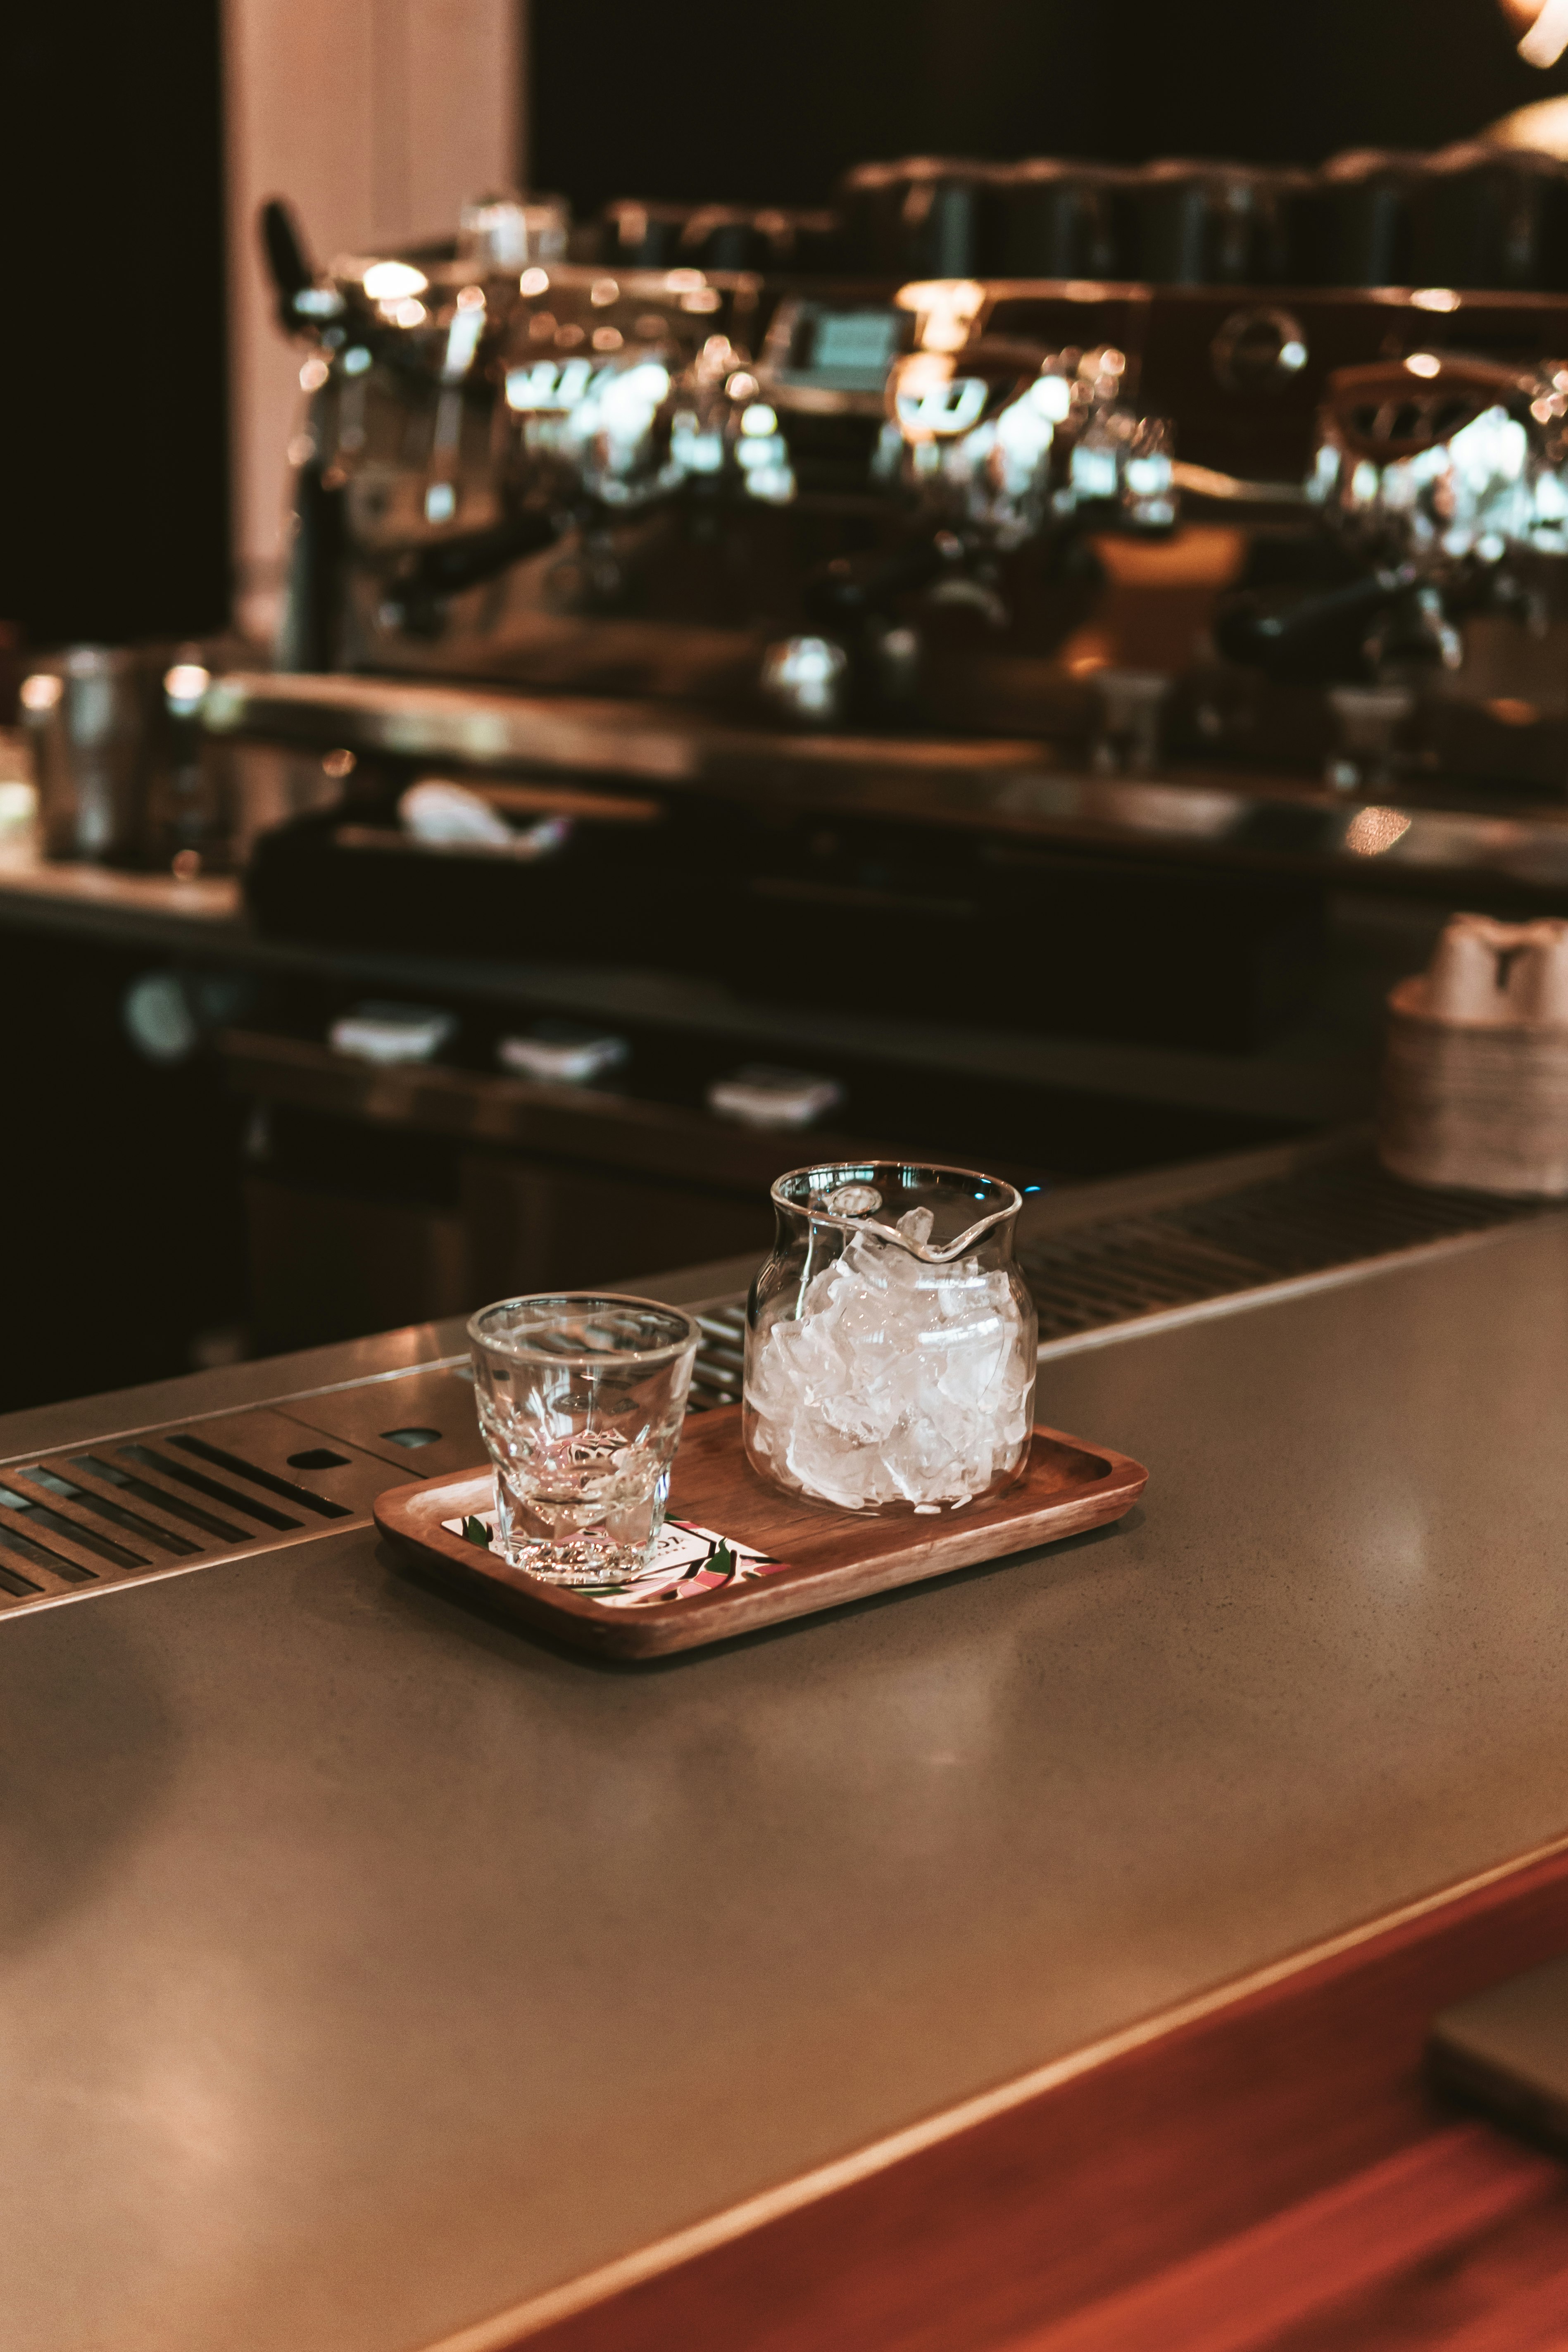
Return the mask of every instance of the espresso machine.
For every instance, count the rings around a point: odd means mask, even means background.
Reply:
[[[593,953],[647,958],[650,882],[745,917],[737,967],[875,1008],[974,1013],[1042,1003],[1066,1030],[1243,1049],[1290,1017],[1315,965],[1326,891],[1363,887],[1536,905],[1568,887],[1568,173],[1552,160],[1475,145],[1434,156],[1359,153],[1309,173],[1173,162],[1135,172],[1043,159],[1005,167],[924,159],[854,170],[818,214],[623,202],[578,225],[556,199],[477,202],[449,244],[315,263],[284,206],[265,220],[281,325],[301,348],[294,537],[276,669],[217,681],[206,725],[337,751],[351,771],[345,805],[263,838],[248,875],[252,908],[269,929],[451,950],[489,931],[549,956]],[[432,777],[485,803],[457,842],[430,836]],[[712,922],[662,927],[658,961],[696,971],[712,957]]]
[[[280,650],[284,668],[458,677],[647,694],[803,725],[928,723],[942,696],[922,690],[918,644],[946,611],[977,616],[991,635],[1015,628],[1010,560],[1098,527],[1168,530],[1174,519],[1167,426],[1141,417],[1125,398],[1125,355],[1104,339],[1046,349],[1038,332],[990,329],[988,289],[961,281],[889,284],[774,280],[742,271],[550,260],[500,275],[474,257],[342,262],[320,283],[276,213],[281,310],[317,346],[300,373],[310,400],[296,479],[296,529]]]
[[[1434,158],[1348,156],[1312,174],[1169,163],[1136,173],[1037,162],[1006,170],[917,162],[850,173],[836,216],[621,204],[579,232],[557,203],[475,205],[452,248],[312,266],[281,206],[267,222],[282,324],[306,343],[294,552],[279,656],[285,669],[451,677],[651,695],[809,725],[974,726],[961,683],[965,647],[1034,662],[1037,723],[1057,733],[1047,667],[1119,569],[1107,536],[1155,538],[1220,519],[1257,538],[1223,588],[1351,586],[1371,559],[1372,534],[1342,528],[1346,500],[1320,495],[1358,389],[1346,370],[1415,361],[1408,430],[1357,461],[1405,463],[1473,425],[1489,402],[1451,398],[1462,360],[1513,373],[1488,380],[1537,452],[1518,461],[1539,478],[1552,420],[1534,417],[1568,302],[1568,178],[1548,161],[1470,148]],[[1540,621],[1542,533],[1477,530],[1468,561]],[[1243,666],[1274,642],[1247,638],[1244,607],[1223,648]],[[1456,578],[1421,582],[1461,618],[1478,606]],[[1184,576],[1174,556],[1120,569],[1133,583]],[[1341,651],[1315,666],[1373,672],[1387,656]],[[1310,669],[1302,628],[1288,667]]]

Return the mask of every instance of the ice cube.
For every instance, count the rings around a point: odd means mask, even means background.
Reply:
[[[748,1390],[757,1450],[791,1485],[843,1508],[865,1508],[900,1499],[922,1510],[960,1507],[1016,1466],[1027,1435],[1027,1404],[1034,1370],[1023,1343],[1023,1320],[1005,1270],[983,1267],[975,1255],[939,1267],[882,1237],[861,1231],[805,1288],[799,1319],[774,1323],[753,1355]],[[907,1212],[899,1229],[917,1248],[930,1236],[931,1212]]]

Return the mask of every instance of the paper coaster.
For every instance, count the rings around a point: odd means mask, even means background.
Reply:
[[[603,1606],[632,1608],[688,1599],[700,1593],[758,1580],[779,1571],[788,1564],[716,1531],[689,1522],[668,1518],[654,1549],[649,1567],[634,1583],[612,1583],[560,1588],[536,1579],[548,1591],[567,1589]],[[484,1529],[489,1551],[504,1559],[494,1538],[496,1514],[492,1511],[441,1520],[442,1528],[454,1536],[479,1543],[470,1531],[477,1525]]]

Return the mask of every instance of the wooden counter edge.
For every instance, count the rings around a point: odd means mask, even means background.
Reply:
[[[1421,2061],[1430,2017],[1451,2002],[1568,1948],[1568,1836],[1226,1988],[768,2194],[555,2293],[437,2340],[426,2352],[794,2352],[851,2345],[862,2352],[1212,2352],[1272,2342],[1278,2315],[1237,2302],[1297,2253],[1296,2320],[1328,2313],[1337,2350],[1407,2343],[1379,2315],[1419,2290],[1466,2311],[1481,2293],[1499,2305],[1497,2343],[1512,2345],[1506,2294],[1548,2301],[1568,2333],[1568,2168],[1443,2105],[1427,2087]],[[1410,2175],[1425,2200],[1418,2248],[1389,2221]],[[1467,2265],[1477,2243],[1491,2267],[1473,2284]]]

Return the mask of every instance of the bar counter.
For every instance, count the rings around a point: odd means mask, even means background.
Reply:
[[[0,1624],[0,1718],[5,1728],[4,2268],[7,2352],[481,2352],[596,2315],[610,2345],[679,2340],[619,2296],[900,2166],[1068,2080],[1091,2090],[1104,2068],[1468,1884],[1546,1852],[1567,1830],[1568,1218],[1552,1216],[1277,1299],[1052,1355],[1042,1366],[1041,1417],[1147,1462],[1145,1502],[1115,1528],[652,1669],[611,1669],[531,1641],[399,1570],[362,1514],[217,1562],[18,1608]],[[16,1464],[272,1401],[319,1427],[371,1380],[368,1428],[453,1377],[458,1328],[439,1327],[8,1419],[0,1454]],[[1012,2342],[1051,2302],[1025,2269],[996,2305],[862,2321],[864,2342]],[[788,2294],[682,2341],[824,2342],[806,2257]],[[1091,2236],[1113,2266],[1144,2224],[1108,2181]],[[732,1267],[664,1283],[672,1300],[733,1289]],[[907,2231],[910,2260],[959,2225],[939,2207]],[[1096,2193],[1092,2132],[1072,2166],[1079,2196]],[[1050,2203],[1033,2210],[1035,2254],[1054,2244]],[[477,1458],[459,1412],[443,1444]]]

